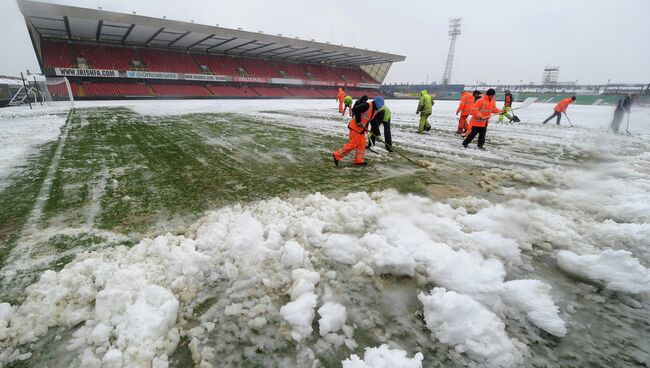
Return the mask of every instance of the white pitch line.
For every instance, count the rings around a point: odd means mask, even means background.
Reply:
[[[73,110],[70,110],[64,128],[62,135],[59,139],[59,143],[56,150],[44,181],[39,192],[36,202],[30,213],[23,232],[26,230],[31,233],[35,232],[38,228],[38,221],[41,219],[45,203],[48,199],[55,173],[58,169],[58,166],[67,137],[68,136],[72,119]]]

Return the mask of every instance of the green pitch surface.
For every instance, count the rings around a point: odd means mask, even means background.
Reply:
[[[226,114],[197,114],[161,117],[145,116],[123,108],[79,109],[69,116],[58,140],[40,147],[24,167],[14,173],[8,186],[0,194],[0,265],[4,280],[0,289],[0,300],[20,301],[20,289],[31,283],[45,269],[59,270],[79,252],[110,246],[133,244],[143,237],[167,233],[180,233],[208,210],[239,202],[249,202],[276,196],[287,197],[319,192],[337,196],[356,191],[375,191],[387,188],[442,197],[466,194],[481,187],[471,184],[471,177],[455,183],[455,169],[439,165],[436,170],[423,170],[398,157],[366,152],[371,165],[363,168],[352,167],[350,157],[337,168],[333,165],[330,152],[345,143],[345,137],[335,137],[258,120],[248,115]]]

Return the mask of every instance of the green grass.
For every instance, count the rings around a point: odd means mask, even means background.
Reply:
[[[28,158],[27,163],[21,168],[19,168],[19,174],[14,175],[9,178],[10,183],[0,194],[0,269],[4,264],[7,257],[15,245],[35,203],[42,184],[47,174],[48,169],[56,148],[57,142],[52,142],[44,145]]]
[[[391,169],[404,169],[406,174],[392,175],[384,164],[366,168],[334,168],[329,152],[345,143],[344,137],[335,139],[295,129],[271,125],[248,117],[229,114],[221,115],[199,114],[158,118],[140,115],[124,109],[81,110],[74,119],[45,210],[46,217],[52,222],[64,220],[69,227],[84,222],[93,189],[102,180],[106,183],[101,200],[101,212],[94,225],[99,228],[124,233],[144,233],[158,223],[174,223],[194,220],[206,210],[232,203],[253,201],[276,196],[286,196],[319,191],[336,195],[358,190],[376,190],[393,187],[410,192],[425,192],[427,187],[444,181],[433,172],[418,171],[398,159],[391,162]],[[373,160],[373,154],[368,152],[368,159]]]
[[[97,230],[107,231],[128,237],[127,245],[133,244],[144,236],[153,236],[189,226],[209,210],[235,203],[245,203],[279,196],[285,198],[318,192],[337,197],[356,191],[376,191],[389,188],[436,197],[463,196],[473,191],[483,191],[472,178],[458,174],[459,169],[440,163],[436,170],[422,170],[397,156],[387,160],[375,161],[380,156],[367,152],[371,165],[363,168],[353,167],[350,158],[343,161],[341,167],[334,167],[330,152],[344,145],[347,137],[334,137],[275,124],[248,116],[233,114],[196,114],[160,117],[145,116],[123,108],[77,109],[67,123],[68,133],[40,219],[36,219],[39,229],[51,229],[53,234],[63,228],[80,229],[80,235],[59,235],[37,240],[32,257],[49,256],[56,260],[44,266],[57,270],[72,260],[76,253],[95,248],[126,243],[106,240],[93,234]],[[41,146],[12,178],[10,183],[0,195],[0,265],[4,265],[10,253],[25,234],[25,225],[53,159],[58,141]],[[30,283],[44,269],[40,266],[21,278]]]

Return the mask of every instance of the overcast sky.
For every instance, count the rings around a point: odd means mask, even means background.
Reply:
[[[628,83],[650,83],[650,0],[419,0],[397,1],[252,0],[238,1],[201,0],[44,0],[49,2],[122,12],[135,11],[139,14],[207,24],[219,24],[226,27],[294,36],[401,54],[407,57],[405,62],[394,64],[385,82],[424,82],[429,76],[429,81],[440,81],[445,65],[449,45],[448,18],[462,17],[462,33],[458,39],[452,81],[471,85],[477,80],[494,83],[540,82],[543,69],[546,64],[560,66],[560,80],[587,83],[623,82]],[[3,27],[0,37],[0,74],[14,75],[26,69],[38,70],[38,64],[22,17],[14,0],[0,0],[0,23]]]

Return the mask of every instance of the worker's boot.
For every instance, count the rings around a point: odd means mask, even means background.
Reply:
[[[363,161],[365,162],[357,163],[355,161],[354,165],[357,166],[367,166],[368,164],[368,162],[367,161]]]
[[[332,154],[335,165],[338,166],[339,164],[339,160],[337,159],[335,154],[334,153]]]

